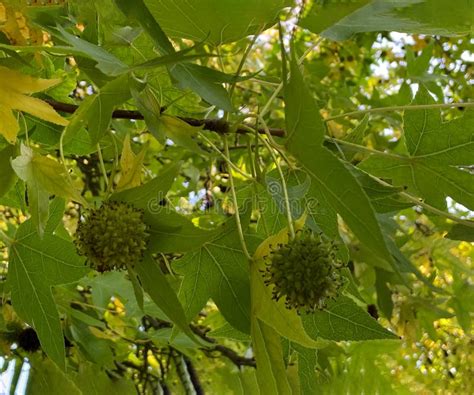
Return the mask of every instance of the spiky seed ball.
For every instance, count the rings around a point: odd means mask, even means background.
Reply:
[[[336,258],[336,248],[334,243],[325,241],[318,235],[307,230],[298,232],[297,236],[286,244],[280,244],[271,250],[271,254],[267,258],[267,266],[264,272],[265,284],[273,287],[273,299],[278,300],[284,296],[287,308],[295,308],[299,313],[302,309],[308,312],[312,312],[316,310],[325,308],[329,299],[334,299],[338,296],[340,287],[345,283],[340,271],[343,265]]]
[[[86,214],[84,220],[79,223],[75,237],[75,242],[78,253],[87,257],[88,262],[92,268],[100,272],[109,271],[115,269],[123,269],[128,266],[134,266],[142,260],[146,247],[149,234],[147,225],[144,223],[143,212],[129,204],[115,201],[105,201],[100,208],[89,210]]]

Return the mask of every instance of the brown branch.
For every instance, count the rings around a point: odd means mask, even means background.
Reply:
[[[205,331],[194,325],[190,325],[190,327],[194,333],[207,342],[214,345],[211,349],[202,349],[204,352],[215,351],[219,352],[230,360],[239,367],[246,366],[256,367],[256,363],[254,358],[249,358],[243,357],[233,350],[223,345],[217,344],[217,340],[212,338],[208,337]],[[151,326],[156,329],[161,329],[165,327],[170,327],[172,326],[169,322],[160,320],[160,319],[153,317],[147,315],[146,318]]]
[[[199,378],[197,371],[192,362],[188,357],[183,354],[182,355],[183,359],[192,383],[197,395],[202,395],[205,393]]]
[[[191,126],[199,127],[203,127],[204,130],[212,131],[220,134],[229,133],[231,130],[229,122],[221,119],[199,119],[187,117],[177,117]],[[143,120],[144,116],[139,111],[118,109],[113,111],[112,118],[117,119],[124,119]],[[57,111],[72,114],[78,109],[78,105],[60,102],[50,99],[45,99],[45,101],[53,107]],[[285,130],[277,128],[270,128],[270,133],[274,136],[279,137],[283,137],[286,135]],[[239,134],[247,134],[248,130],[244,128],[238,128],[235,132]],[[265,134],[265,129],[260,128],[258,133]],[[166,110],[163,107],[161,111]]]
[[[236,365],[240,367],[247,366],[256,367],[256,362],[254,358],[248,358],[240,356],[238,353],[231,349],[222,345],[218,344],[216,340],[208,337],[204,331],[197,327],[193,325],[190,326],[194,333],[200,337],[207,342],[211,343],[216,345],[210,351],[214,350],[219,352],[230,360]]]

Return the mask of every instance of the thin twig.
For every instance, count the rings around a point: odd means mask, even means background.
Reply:
[[[274,152],[270,144],[266,141],[264,137],[259,135],[259,139],[264,143],[268,150],[277,168],[282,185],[284,199],[286,212],[287,216],[288,228],[291,239],[294,239],[296,234],[295,233],[290,203],[287,185],[282,169]]]
[[[241,175],[246,178],[251,178],[253,177],[249,174],[248,174],[243,171],[237,166],[231,162],[230,157],[228,157],[211,141],[208,138],[201,134],[201,136],[209,146],[221,156],[231,168]]]
[[[197,371],[192,362],[187,356],[183,354],[182,356],[188,372],[191,381],[193,385],[197,395],[202,395],[205,393],[199,378]]]
[[[458,103],[441,103],[412,105],[380,107],[362,110],[354,111],[337,115],[324,119],[325,123],[326,122],[346,117],[357,116],[366,114],[370,113],[374,113],[396,111],[414,110],[431,109],[453,108],[466,107],[474,107],[474,102],[466,102],[462,103],[456,102]]]

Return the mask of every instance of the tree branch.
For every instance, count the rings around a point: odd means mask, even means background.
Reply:
[[[193,385],[197,395],[201,395],[205,393],[201,383],[195,367],[194,366],[191,360],[183,354],[182,355],[183,359],[187,369],[191,381]]]
[[[210,343],[215,344],[213,350],[220,352],[224,356],[231,360],[233,363],[239,367],[246,366],[256,367],[256,362],[254,358],[248,358],[240,356],[238,353],[231,349],[222,345],[218,344],[216,340],[207,336],[205,332],[196,326],[192,325],[190,326],[194,333],[200,337],[204,340]]]
[[[218,344],[216,339],[211,338],[207,336],[205,330],[202,329],[194,325],[190,325],[191,330],[198,336],[202,339],[209,343],[214,344],[214,347],[210,349],[203,349],[203,351],[217,351],[230,360],[239,367],[243,366],[247,366],[256,367],[256,363],[254,358],[249,358],[243,357],[233,350],[225,346]],[[159,329],[172,327],[172,324],[166,321],[161,320],[155,317],[147,315],[146,318],[150,325],[155,329]]]
[[[187,117],[177,117],[191,126],[201,127],[205,130],[212,131],[221,134],[223,134],[231,132],[231,125],[229,122],[222,119],[199,119]],[[112,118],[117,119],[126,119],[143,120],[144,116],[139,111],[118,109],[112,113]],[[44,101],[51,105],[56,111],[72,114],[78,109],[78,105],[60,102],[50,99],[44,99]],[[270,133],[274,136],[279,137],[283,137],[286,135],[285,130],[277,128],[271,128]],[[238,128],[235,132],[239,134],[248,134],[247,130],[243,128]],[[260,128],[258,133],[265,134],[265,130]],[[166,110],[163,107],[161,111]]]

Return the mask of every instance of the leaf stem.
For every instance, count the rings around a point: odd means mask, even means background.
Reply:
[[[109,186],[109,182],[106,169],[105,168],[105,164],[103,158],[102,152],[101,150],[100,143],[98,143],[97,146],[98,155],[99,159],[100,167],[103,174],[105,185],[106,183],[107,190]]]
[[[277,87],[263,108],[260,112],[261,116],[263,117],[269,110],[272,103],[276,98],[282,89],[283,89],[284,85],[283,80]],[[319,38],[314,44],[314,45],[307,49],[303,54],[297,61],[298,65],[301,65],[306,57],[316,48],[320,45],[319,44],[323,41],[323,38]]]
[[[269,151],[276,166],[281,180],[284,197],[286,213],[287,215],[288,226],[291,239],[294,239],[296,234],[295,233],[289,197],[288,190],[285,178],[277,157],[275,155],[270,145],[265,141],[264,137],[259,135],[259,139],[263,141]]]
[[[289,197],[286,181],[281,167],[279,163],[278,159],[273,151],[273,149],[270,144],[266,141],[264,137],[258,134],[258,138],[264,143],[271,155],[272,159],[275,164],[277,168],[282,185],[286,213],[287,217],[288,227],[291,239],[294,239],[296,235],[295,233]]]
[[[399,192],[399,195],[412,202],[435,214],[449,219],[453,221],[469,227],[474,227],[474,221],[468,220],[463,219],[456,216],[447,212],[441,210],[425,202],[421,199],[414,196],[406,192]],[[369,174],[369,176],[380,184],[388,187],[392,187],[394,186],[386,182],[379,178]]]
[[[342,140],[330,137],[331,136],[325,136],[325,140],[332,142],[338,145],[342,145],[350,147],[357,151],[362,152],[363,152],[375,155],[388,157],[391,158],[402,159],[406,159],[406,157],[399,155],[394,154],[376,150],[367,147]]]
[[[260,113],[250,113],[245,116],[254,118],[261,123],[263,128],[264,134],[268,137],[269,143],[283,158],[287,163],[290,168],[293,168],[292,164],[289,159],[286,155],[284,151],[284,147],[277,143],[275,141],[266,122],[263,118]],[[247,125],[238,125],[241,127],[253,133],[257,130]]]
[[[69,182],[71,183],[73,182],[68,168],[66,164],[64,152],[64,137],[67,129],[65,128],[64,128],[61,134],[59,142],[59,148],[60,158],[67,175]]]
[[[235,216],[237,227],[237,229],[240,241],[244,254],[249,261],[252,261],[252,258],[248,251],[246,243],[244,236],[242,225],[239,212],[239,208],[237,198],[234,181],[231,168],[229,170],[229,180],[231,191],[233,202],[235,209]],[[228,158],[230,154],[229,149],[227,138],[224,134],[223,138],[225,154]]]
[[[235,73],[236,78],[239,77],[241,72],[250,53],[254,45],[260,34],[260,33],[256,33],[246,49],[239,64],[236,72]],[[235,81],[231,83],[229,90],[229,96],[232,98],[236,85],[237,81]],[[262,30],[260,28],[259,32]]]
[[[455,103],[444,103],[426,104],[412,105],[394,106],[380,107],[362,110],[354,111],[337,115],[324,119],[325,123],[326,122],[346,117],[362,115],[370,113],[375,113],[393,111],[415,110],[430,109],[435,109],[459,107],[474,107],[474,102],[459,102]]]
[[[116,138],[113,132],[109,130],[109,133],[113,143],[114,149],[114,161],[113,166],[109,180],[109,182],[107,188],[106,195],[109,196],[113,191],[113,187],[115,175],[120,162],[119,159],[119,155],[118,148],[116,140]]]
[[[286,181],[281,167],[277,158],[273,150],[276,149],[285,160],[291,168],[289,160],[284,153],[278,149],[279,145],[275,143],[276,147],[272,147],[271,143],[273,140],[268,127],[265,121],[260,114],[256,113],[249,113],[248,116],[256,118],[257,122],[261,122],[269,141],[268,141],[262,136],[258,133],[255,133],[258,139],[262,141],[267,148],[278,170],[282,185],[285,203],[285,207],[287,216],[288,226],[291,239],[295,239],[295,233],[288,192]],[[258,129],[256,128],[254,132]]]
[[[239,167],[232,163],[229,156],[223,153],[222,152],[215,144],[202,134],[201,133],[201,138],[203,138],[208,145],[222,157],[231,168],[241,175],[246,178],[252,178],[252,175],[248,174],[240,169]]]

